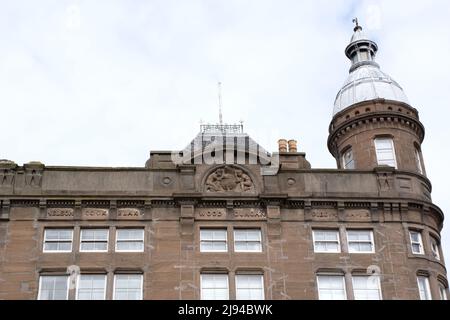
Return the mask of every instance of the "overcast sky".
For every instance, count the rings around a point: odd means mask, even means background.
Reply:
[[[428,175],[433,184],[433,201],[447,213],[450,209],[449,183],[450,97],[450,6],[449,0],[427,1],[367,1],[231,0],[102,0],[38,0],[0,0],[0,159],[9,159],[21,164],[35,160],[50,165],[143,166],[151,150],[181,149],[198,133],[200,120],[214,123],[218,121],[217,102],[217,81],[223,82],[224,121],[231,123],[243,120],[246,131],[268,151],[276,151],[278,138],[296,139],[314,168],[335,168],[335,162],[326,145],[335,96],[348,74],[349,62],[343,52],[353,32],[352,18],[357,16],[365,30],[379,45],[378,61],[384,71],[397,80],[404,89],[412,105],[419,110],[427,134],[422,148]],[[450,257],[450,222],[446,222],[443,234],[445,255]]]

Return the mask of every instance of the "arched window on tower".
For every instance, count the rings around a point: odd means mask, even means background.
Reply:
[[[385,165],[393,167],[397,169],[397,164],[396,159],[393,139],[389,137],[379,137],[374,140],[374,142],[376,151],[377,161],[378,165]]]
[[[352,148],[350,147],[351,148],[347,148],[343,153],[341,159],[342,157],[342,165],[343,169],[355,169],[355,160],[354,160]]]
[[[416,166],[419,173],[422,174],[424,173],[422,161],[421,154],[420,150],[416,144],[415,149],[415,156]]]

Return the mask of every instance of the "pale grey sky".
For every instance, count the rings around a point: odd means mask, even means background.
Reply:
[[[447,185],[450,177],[448,169],[450,130],[448,123],[450,95],[450,2],[446,0],[435,1],[365,0],[302,1],[296,0],[95,0],[30,0],[0,1],[0,104],[2,119],[0,127],[0,157],[22,164],[34,160],[50,165],[143,166],[150,150],[182,149],[197,133],[200,121],[217,122],[217,81],[223,82],[224,119],[228,122],[244,121],[246,131],[269,151],[277,150],[276,141],[280,138],[296,139],[314,168],[335,168],[335,163],[326,146],[334,99],[348,73],[349,63],[343,52],[352,34],[352,18],[357,15],[363,28],[379,45],[378,61],[384,71],[397,80],[404,89],[412,105],[419,110],[426,132],[423,150],[428,176],[433,184],[433,201],[447,213],[450,209],[450,199]],[[446,222],[443,234],[445,255],[450,257],[450,222]]]

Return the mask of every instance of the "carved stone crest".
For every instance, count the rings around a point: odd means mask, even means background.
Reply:
[[[27,186],[32,187],[41,187],[43,174],[45,166],[43,163],[42,163],[34,161],[24,164],[25,178],[25,182]]]
[[[254,183],[252,181],[249,175],[248,175],[241,169],[229,166],[225,166],[217,169],[209,175],[206,181],[205,186],[206,192],[240,192],[251,193],[255,191]]]
[[[0,187],[3,186],[10,186],[14,183],[15,171],[17,164],[9,160],[5,160],[4,159],[0,160]]]
[[[14,171],[6,169],[0,169],[0,186],[9,186],[13,184],[15,175]]]

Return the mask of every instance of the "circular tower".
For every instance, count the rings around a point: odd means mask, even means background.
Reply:
[[[379,166],[390,166],[402,171],[410,171],[425,175],[425,169],[421,149],[425,133],[424,128],[419,119],[418,111],[410,105],[405,93],[398,83],[385,73],[380,70],[380,66],[375,61],[375,57],[378,50],[377,44],[366,36],[357,21],[350,43],[345,50],[345,54],[351,61],[351,66],[348,77],[343,86],[338,93],[334,105],[333,118],[329,127],[328,149],[336,159],[339,169],[348,169],[369,170]]]

